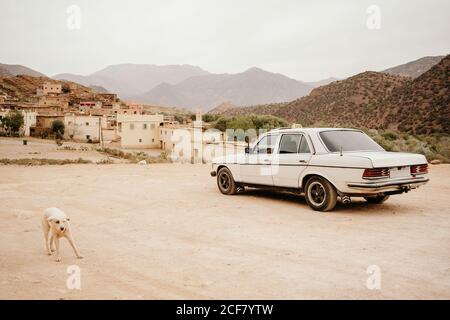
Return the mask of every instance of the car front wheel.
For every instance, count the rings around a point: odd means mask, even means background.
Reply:
[[[332,210],[335,206],[337,201],[337,192],[334,186],[327,180],[321,177],[311,177],[306,184],[305,193],[305,197],[306,201],[310,207],[314,210],[319,211],[328,211]]]
[[[231,172],[228,168],[224,167],[219,170],[217,176],[217,184],[219,189],[222,194],[231,195],[235,194],[237,191],[237,187]]]

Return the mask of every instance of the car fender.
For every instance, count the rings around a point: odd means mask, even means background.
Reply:
[[[333,173],[326,169],[324,170],[319,170],[319,168],[315,167],[310,167],[308,166],[301,174],[299,178],[298,184],[302,190],[303,188],[304,190],[303,179],[307,176],[314,175],[322,177],[329,181],[338,191],[341,187],[338,181]]]

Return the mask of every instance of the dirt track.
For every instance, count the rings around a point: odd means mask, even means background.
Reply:
[[[209,166],[163,164],[146,166],[117,164],[113,165],[78,165],[34,167],[0,166],[0,299],[77,299],[106,298],[110,299],[173,298],[389,298],[450,298],[450,165],[432,166],[431,182],[423,188],[405,195],[395,196],[383,205],[369,205],[360,201],[347,206],[339,205],[335,211],[328,213],[315,213],[298,197],[255,190],[239,196],[223,196],[217,190],[214,179],[209,176]],[[59,207],[70,215],[75,239],[86,259],[76,260],[64,239],[62,245],[62,264],[45,254],[40,224],[42,209],[51,206]],[[75,264],[81,267],[81,290],[67,290],[66,285],[66,267]],[[372,264],[381,268],[381,290],[366,289],[367,269]]]

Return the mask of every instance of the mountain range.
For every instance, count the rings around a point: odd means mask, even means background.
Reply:
[[[176,84],[190,77],[208,74],[208,72],[198,67],[189,65],[167,65],[163,66],[140,64],[120,64],[110,66],[86,76],[78,75],[67,73],[55,75],[53,78],[59,80],[66,80],[76,82],[88,86],[95,86],[102,87],[111,92],[117,93],[121,98],[128,98],[132,96],[137,96],[146,92],[156,86],[162,83]]]
[[[244,72],[235,74],[212,74],[198,67],[187,65],[172,65],[164,66],[128,64],[110,66],[87,76],[71,74],[59,74],[52,77],[55,79],[72,81],[88,86],[102,87],[111,92],[117,92],[121,98],[156,105],[183,107],[193,109],[199,107],[208,110],[225,101],[231,101],[237,105],[246,105],[259,103],[288,101],[307,94],[315,87],[336,80],[335,77],[312,83],[308,83],[292,79],[280,74],[268,72],[258,68],[251,68]]]
[[[450,54],[416,78],[407,77],[381,72],[370,71],[361,73],[347,79],[333,82],[327,85],[315,89],[307,96],[287,103],[258,105],[249,107],[230,107],[222,106],[214,109],[209,113],[230,116],[249,114],[265,114],[278,116],[292,122],[296,122],[306,126],[323,126],[397,129],[415,134],[444,133],[450,134]]]
[[[206,111],[220,105],[220,110],[216,109],[212,113],[219,113],[232,110],[237,106],[262,105],[266,108],[273,108],[273,114],[281,106],[293,104],[302,97],[307,96],[300,104],[304,104],[322,92],[323,99],[312,104],[322,105],[326,109],[330,102],[342,106],[347,106],[346,99],[355,104],[373,104],[373,99],[383,99],[391,93],[378,86],[383,84],[390,85],[389,90],[394,89],[397,83],[402,83],[419,77],[442,59],[438,57],[426,57],[378,72],[369,72],[345,79],[330,78],[315,82],[306,82],[295,80],[280,74],[270,72],[257,68],[251,68],[243,72],[234,74],[214,74],[195,66],[187,65],[169,65],[163,66],[139,64],[122,64],[109,66],[90,75],[86,76],[71,74],[60,74],[52,77],[59,80],[63,79],[81,84],[98,92],[117,92],[120,98],[146,103],[157,106],[168,106],[193,109],[199,107]],[[0,77],[13,77],[17,75],[25,75],[37,77],[44,77],[42,73],[20,65],[10,65],[0,64]],[[364,89],[364,92],[350,92],[354,90]],[[356,83],[360,83],[361,87],[355,88]],[[400,81],[399,76],[407,76]],[[295,112],[287,117],[292,118]],[[305,118],[311,117],[308,113]],[[341,115],[340,120],[346,117]]]
[[[211,74],[193,77],[187,79],[177,84],[173,85],[165,83],[159,85],[139,97],[135,97],[135,99],[148,103],[164,105],[172,105],[180,107],[184,106],[191,109],[198,107],[208,110],[225,101],[230,101],[234,104],[243,106],[268,102],[278,102],[287,101],[302,96],[307,95],[314,87],[307,83],[292,79],[280,74],[268,72],[258,68],[251,68],[244,72],[236,74]]]

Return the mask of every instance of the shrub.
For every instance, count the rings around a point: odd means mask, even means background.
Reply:
[[[9,135],[17,135],[24,124],[24,120],[23,115],[21,112],[14,110],[15,111],[10,111],[7,115],[2,118],[0,125],[6,129],[8,131]]]

